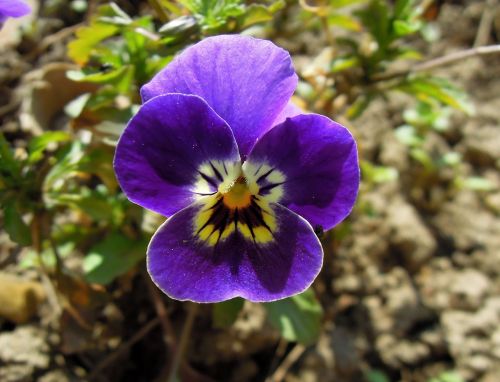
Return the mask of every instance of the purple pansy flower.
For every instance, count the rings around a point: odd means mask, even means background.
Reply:
[[[31,12],[31,7],[23,1],[19,0],[0,0],[0,26],[8,17],[21,17],[26,15]]]
[[[273,301],[299,293],[309,287],[322,268],[323,250],[312,227],[332,228],[349,214],[355,201],[359,185],[359,168],[355,141],[347,129],[322,115],[304,114],[289,102],[298,81],[289,54],[268,41],[236,35],[226,35],[208,38],[184,51],[140,90],[144,104],[128,124],[117,146],[114,165],[119,183],[130,200],[169,218],[153,236],[147,251],[147,264],[150,275],[159,288],[172,298],[200,302],[218,302],[239,296],[255,302]]]

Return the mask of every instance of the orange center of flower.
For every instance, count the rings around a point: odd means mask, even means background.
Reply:
[[[252,199],[252,195],[247,185],[246,181],[244,177],[240,176],[228,190],[227,192],[223,193],[223,201],[224,205],[231,209],[244,208],[248,207],[251,203]]]

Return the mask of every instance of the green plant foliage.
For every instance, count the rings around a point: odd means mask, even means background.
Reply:
[[[465,380],[457,373],[453,371],[446,371],[441,374],[437,377],[429,379],[428,382],[465,382]]]
[[[20,210],[16,204],[15,200],[8,200],[4,207],[4,226],[6,231],[9,235],[12,241],[17,242],[18,244],[26,246],[31,244],[31,234],[29,228],[22,218]]]
[[[213,305],[212,315],[212,319],[214,327],[219,328],[225,328],[229,327],[233,324],[242,308],[244,304],[244,299],[240,298],[237,298],[219,303]]]
[[[315,342],[319,336],[320,332],[322,315],[322,308],[312,289],[309,289],[300,294],[286,299],[264,304],[267,311],[270,322],[280,330],[282,337],[289,341],[298,342],[307,345]]]
[[[144,258],[146,250],[147,242],[143,240],[134,240],[118,232],[114,232],[109,234],[104,240],[98,243],[90,249],[88,254],[84,257],[83,268],[86,279],[90,282],[104,285],[110,283],[117,277],[124,274],[134,267],[136,264]]]

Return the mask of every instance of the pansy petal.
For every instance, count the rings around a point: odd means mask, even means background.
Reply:
[[[8,17],[20,17],[26,15],[31,12],[31,7],[23,1],[19,0],[0,0],[0,19],[2,20]]]
[[[270,205],[276,223],[271,240],[261,242],[247,237],[237,228],[228,235],[216,241],[210,241],[207,237],[201,238],[197,232],[196,220],[205,207],[204,203],[195,203],[172,216],[154,235],[148,248],[147,259],[148,270],[153,280],[162,291],[174,299],[207,303],[221,301],[240,296],[251,301],[260,302],[271,301],[287,297],[301,292],[309,287],[321,269],[323,254],[321,245],[308,222],[288,209],[277,204]]]
[[[234,162],[239,166],[240,159],[236,143],[229,127],[200,97],[191,95],[169,94],[153,98],[144,104],[128,124],[119,141],[116,151],[114,162],[115,173],[124,192],[131,201],[166,216],[171,215],[190,204],[199,197],[216,192],[222,178],[220,173],[227,170]]]
[[[314,226],[318,225],[328,230],[341,221],[350,213],[357,196],[360,176],[356,145],[352,136],[347,129],[323,116],[314,114],[295,116],[275,127],[264,135],[255,146],[244,166],[245,176],[259,184],[261,194],[268,192],[268,197],[274,202],[279,202],[305,218]]]
[[[293,103],[289,102],[276,118],[272,125],[274,126],[283,123],[287,118],[291,118],[298,115],[305,114],[305,112]]]
[[[187,49],[141,89],[143,101],[155,96],[167,93],[195,94],[203,98],[231,127],[243,158],[247,155],[259,137],[272,126],[276,118],[286,105],[295,89],[297,81],[289,54],[269,41],[238,35],[225,35],[208,38]]]

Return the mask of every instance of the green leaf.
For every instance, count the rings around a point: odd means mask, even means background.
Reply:
[[[31,244],[31,234],[29,228],[22,218],[21,213],[19,209],[15,200],[10,200],[5,204],[4,213],[4,223],[5,229],[12,241],[24,246]]]
[[[390,26],[388,2],[380,0],[372,0],[366,9],[358,12],[358,14],[361,18],[363,23],[369,30],[374,39],[378,42],[379,48],[383,53],[391,41],[390,30]]]
[[[65,186],[65,180],[77,171],[79,161],[83,158],[84,154],[82,142],[75,141],[70,146],[60,153],[57,162],[50,170],[44,179],[43,190],[46,192],[57,192]]]
[[[422,26],[422,22],[418,21],[395,20],[393,23],[393,30],[397,37],[401,37],[412,34],[418,31],[419,31]]]
[[[401,83],[396,85],[395,89],[403,91],[414,96],[419,100],[423,102],[430,102],[437,101],[462,111],[469,115],[474,114],[475,108],[467,96],[466,93],[454,86],[446,79],[434,77],[419,77],[410,78]]]
[[[307,345],[314,343],[318,338],[320,333],[322,316],[323,312],[320,304],[316,298],[312,289],[309,289],[302,293],[286,299],[264,304],[267,311],[271,323],[280,330],[282,337],[289,341],[298,342]]]
[[[88,101],[91,97],[93,93],[85,93],[83,94],[82,94],[65,105],[64,110],[65,114],[72,118],[76,118],[81,115]]]
[[[409,15],[414,4],[415,0],[396,0],[396,2],[394,8],[394,12],[393,16],[395,20],[402,19],[406,19]]]
[[[374,98],[373,94],[362,94],[361,96],[357,97],[353,104],[349,107],[346,113],[347,118],[353,120],[359,117],[366,109]]]
[[[330,3],[331,7],[336,8],[340,8],[358,3],[364,3],[368,1],[369,0],[330,0]]]
[[[190,32],[197,28],[197,20],[193,16],[189,16],[185,15],[187,16],[182,16],[170,21],[162,26],[157,32],[167,35],[180,35],[185,33]]]
[[[362,27],[360,23],[350,15],[343,14],[337,13],[333,13],[328,16],[328,23],[331,25],[335,25],[343,28],[348,30],[357,32],[361,31]]]
[[[331,70],[332,73],[335,73],[343,71],[353,67],[359,66],[360,62],[358,58],[354,56],[346,56],[344,57],[340,57],[336,58],[332,61]]]
[[[212,319],[214,327],[219,328],[228,328],[233,324],[244,305],[244,299],[240,298],[236,298],[219,303],[213,305],[212,315]]]
[[[0,172],[2,176],[8,175],[14,178],[18,179],[20,176],[21,166],[20,162],[16,160],[8,142],[0,131]]]
[[[477,176],[472,176],[466,178],[462,180],[459,184],[462,188],[464,188],[475,191],[491,191],[495,189],[495,186],[489,179]]]
[[[437,377],[429,379],[428,382],[465,382],[465,380],[457,373],[453,371],[447,371],[442,373]]]
[[[281,0],[276,2],[269,6],[267,6],[260,4],[252,4],[246,8],[245,12],[237,18],[241,29],[244,29],[256,24],[272,20],[274,14],[285,7],[285,1]]]
[[[365,378],[366,382],[390,382],[390,380],[388,376],[383,372],[379,370],[370,370],[365,373]]]
[[[69,133],[62,131],[50,131],[42,134],[42,135],[35,137],[29,142],[28,147],[28,153],[29,151],[28,160],[29,163],[34,163],[38,161],[43,158],[43,151],[47,149],[51,144],[70,141],[71,137]]]
[[[75,34],[77,38],[68,44],[68,56],[80,65],[86,64],[89,59],[92,52],[99,43],[105,39],[114,35],[119,30],[117,26],[94,21],[89,26],[85,26],[78,28]]]
[[[418,136],[417,132],[413,126],[409,125],[402,125],[395,130],[395,135],[399,141],[408,146],[413,147],[417,147],[422,145],[424,141],[422,137]]]
[[[130,270],[140,261],[144,258],[147,244],[146,240],[133,240],[118,232],[112,233],[101,242],[91,248],[83,262],[83,268],[86,279],[90,282],[105,285],[110,283],[117,277],[126,273]]]
[[[359,162],[360,164],[363,179],[369,182],[377,184],[392,181],[398,178],[398,172],[395,168],[375,165],[367,161],[363,160]]]

